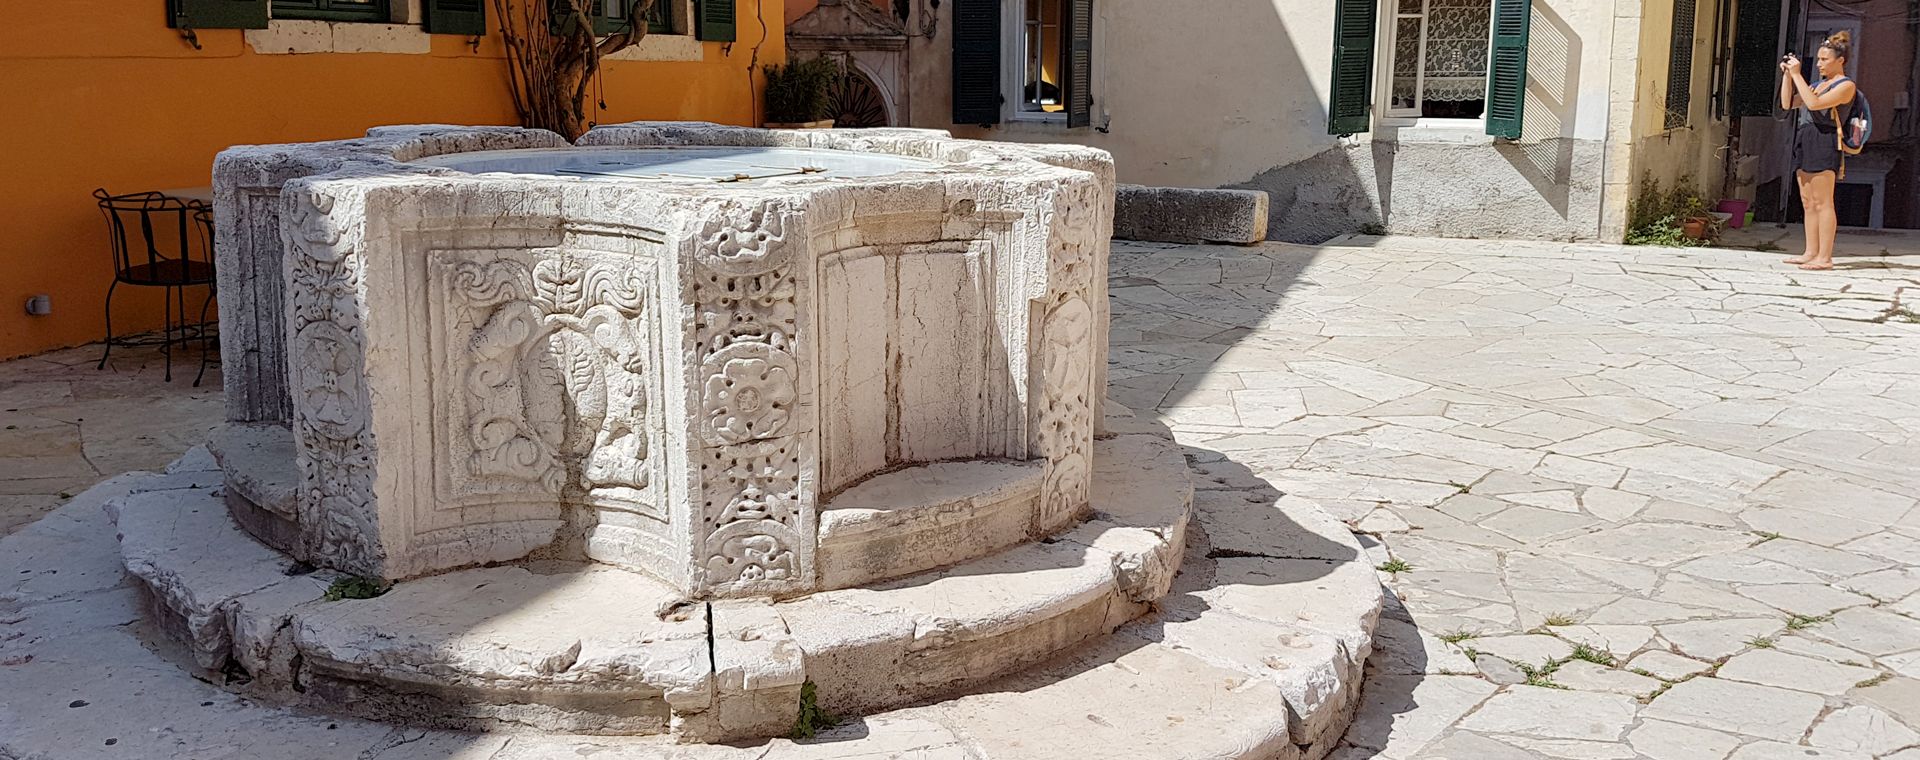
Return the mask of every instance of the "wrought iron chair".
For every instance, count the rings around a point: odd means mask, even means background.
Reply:
[[[151,338],[115,338],[112,328],[112,299],[118,284],[163,288],[166,313],[164,336],[158,342],[166,356],[165,380],[170,382],[174,347],[198,337],[202,344],[201,369],[193,384],[197,387],[203,379],[211,350],[212,336],[204,317],[214,298],[213,232],[211,210],[202,204],[192,203],[154,191],[115,196],[101,188],[93,193],[108,224],[116,274],[107,296],[105,349],[97,368],[103,369],[115,344],[124,346],[155,344]],[[209,290],[197,323],[187,323],[186,288],[204,286]]]

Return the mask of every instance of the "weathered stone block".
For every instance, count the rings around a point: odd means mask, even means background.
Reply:
[[[1203,243],[1210,242],[1244,244],[1258,243],[1266,239],[1269,198],[1265,191],[1229,189],[1201,189],[1131,185],[1116,185],[1113,234],[1117,239],[1180,243]]]

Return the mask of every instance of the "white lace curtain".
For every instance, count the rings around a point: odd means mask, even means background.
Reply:
[[[1421,19],[1413,17],[1396,19],[1394,95],[1398,105],[1410,106],[1417,80],[1423,101],[1471,101],[1485,98],[1491,11],[1491,0],[1424,0],[1426,16],[1424,61],[1420,56]],[[1423,0],[1399,0],[1400,13],[1417,13],[1421,11]]]

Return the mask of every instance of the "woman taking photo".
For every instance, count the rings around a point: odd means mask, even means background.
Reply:
[[[1793,159],[1803,210],[1806,245],[1802,255],[1785,260],[1804,270],[1831,270],[1837,222],[1833,203],[1837,173],[1843,157],[1838,146],[1837,124],[1830,109],[1851,105],[1857,86],[1844,75],[1850,51],[1850,34],[1842,30],[1829,37],[1819,48],[1815,63],[1820,80],[1811,85],[1804,79],[1798,57],[1790,52],[1782,61],[1781,105],[1784,110],[1798,110]]]

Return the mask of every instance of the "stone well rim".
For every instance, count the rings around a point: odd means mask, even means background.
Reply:
[[[952,169],[954,164],[888,152],[802,146],[715,145],[659,145],[635,144],[507,148],[446,153],[414,159],[409,163],[476,177],[507,177],[694,185],[724,189],[765,186],[771,182],[801,180],[835,182],[889,180]]]

